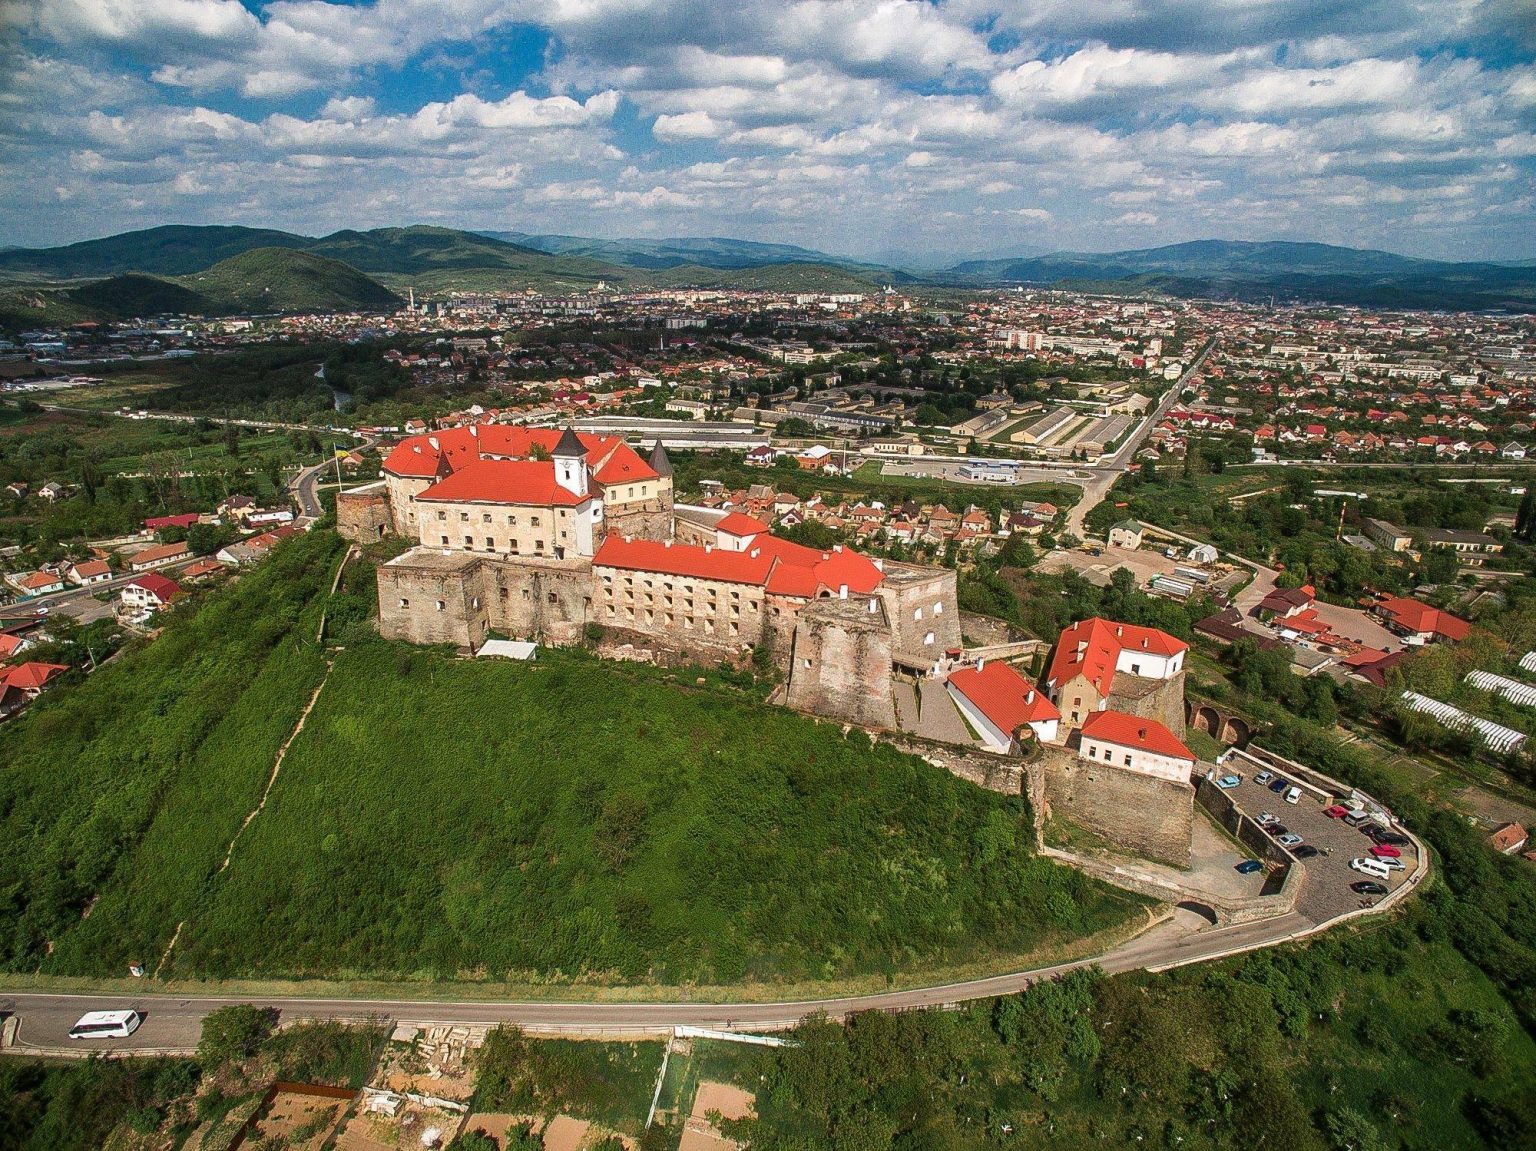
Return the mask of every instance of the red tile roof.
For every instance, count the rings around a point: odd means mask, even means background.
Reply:
[[[769,530],[767,525],[754,518],[738,512],[732,512],[719,521],[715,526],[717,530],[740,537],[750,537],[764,533]]]
[[[183,592],[176,582],[161,574],[151,572],[135,578],[127,586],[140,588],[153,595],[163,603],[167,603]]]
[[[422,491],[417,498],[423,500],[513,505],[558,506],[577,506],[590,497],[579,497],[556,482],[554,462],[546,460],[475,460],[464,465]]]
[[[1048,682],[1059,685],[1081,674],[1093,684],[1102,696],[1111,690],[1116,663],[1122,650],[1133,649],[1168,658],[1187,650],[1187,644],[1157,629],[1109,621],[1099,617],[1090,617],[1062,631],[1048,673]]]
[[[132,554],[129,559],[131,565],[154,563],[189,554],[189,549],[187,544],[183,542],[174,542],[162,545],[157,545],[142,549]]]
[[[1009,664],[995,660],[987,662],[980,668],[963,668],[952,673],[947,681],[998,728],[1011,735],[1026,723],[1058,720],[1061,714],[1046,696]]]
[[[1466,639],[1472,627],[1468,622],[1446,612],[1412,599],[1401,597],[1386,597],[1377,604],[1378,609],[1394,623],[1410,632],[1437,635],[1456,642]]]
[[[41,690],[46,684],[68,669],[67,665],[57,665],[33,661],[29,661],[7,669],[1,682],[8,686],[34,692]]]
[[[529,461],[536,447],[545,455],[551,454],[563,435],[562,428],[538,429],[503,424],[477,424],[407,437],[390,452],[383,464],[383,471],[402,477],[438,479],[485,458]],[[596,482],[605,485],[657,478],[657,474],[621,437],[576,433]]]
[[[142,522],[145,528],[152,531],[167,527],[189,527],[197,523],[199,518],[198,512],[147,518]]]
[[[1195,761],[1197,757],[1166,727],[1157,721],[1120,712],[1107,710],[1092,713],[1082,725],[1082,737],[1146,751],[1164,756]]]
[[[809,599],[826,590],[837,595],[845,584],[851,593],[871,593],[883,580],[882,572],[867,558],[841,546],[825,553],[765,534],[756,538],[747,552],[736,552],[725,549],[631,539],[609,534],[593,559],[594,565],[685,576],[761,586],[769,593]]]

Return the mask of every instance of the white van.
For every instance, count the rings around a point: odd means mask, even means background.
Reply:
[[[1379,861],[1369,858],[1355,858],[1349,862],[1349,867],[1376,880],[1387,881],[1391,875],[1391,869]]]
[[[1292,785],[1286,792],[1284,796],[1285,802],[1292,804],[1298,804],[1302,793],[1300,787]]]
[[[136,1010],[92,1011],[83,1015],[69,1031],[69,1038],[78,1040],[84,1039],[127,1038],[138,1028],[143,1019]]]

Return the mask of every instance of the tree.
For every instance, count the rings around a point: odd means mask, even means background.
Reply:
[[[216,525],[197,523],[187,529],[186,540],[193,554],[201,556],[211,555],[219,550],[224,544],[225,532]]]
[[[240,431],[239,427],[232,423],[226,423],[224,433],[224,440],[227,453],[232,459],[238,459],[241,454]]]
[[[277,1010],[246,1004],[239,1004],[220,1008],[204,1018],[196,1057],[206,1068],[217,1068],[254,1055],[263,1042],[274,1030],[277,1020]]]

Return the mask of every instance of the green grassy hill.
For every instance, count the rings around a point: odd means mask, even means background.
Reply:
[[[395,307],[401,299],[383,285],[346,263],[317,254],[280,248],[260,248],[229,258],[204,271],[183,277],[181,282],[213,304],[215,310],[223,312],[308,311],[333,311]]]
[[[0,937],[0,968],[120,976],[131,962],[157,963],[180,923],[184,926],[165,973],[179,977],[370,975],[382,977],[671,983],[833,979],[980,963],[1064,943],[1135,915],[1138,901],[1032,854],[1022,800],[980,790],[916,758],[762,703],[725,683],[686,687],[659,670],[604,663],[583,654],[541,650],[538,664],[466,661],[352,632],[261,813],[241,835],[228,871],[218,871],[228,844],[261,795],[274,755],[325,671],[313,628],[341,543],[326,531],[297,539],[152,644],[53,694],[0,733],[0,893],[10,930]],[[353,615],[373,585],[364,566],[347,583]]]

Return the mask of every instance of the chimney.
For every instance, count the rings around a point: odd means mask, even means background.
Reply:
[[[1123,625],[1116,625],[1116,637],[1123,637]]]
[[[846,599],[848,594],[848,584],[841,584],[839,587],[839,598]]]
[[[710,554],[713,550],[713,544],[705,544],[704,547],[706,554]]]
[[[986,657],[981,656],[977,658],[976,665],[976,670],[979,672],[986,666]]]
[[[749,553],[749,558],[755,559],[758,558],[761,553],[761,548],[753,548]]]
[[[1026,704],[1033,704],[1035,696],[1035,691],[1031,688],[1026,694]]]
[[[670,538],[664,541],[664,548],[670,549],[673,542]]]

